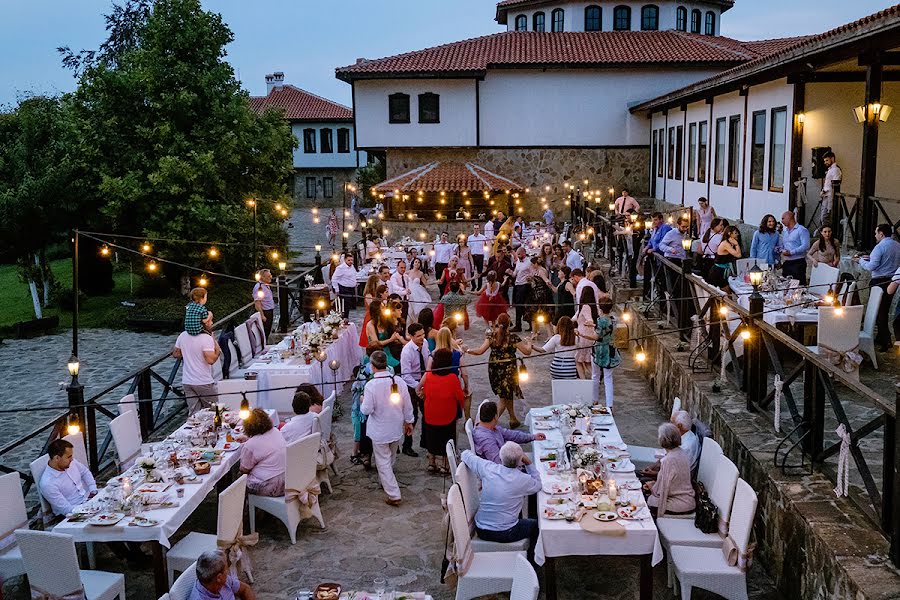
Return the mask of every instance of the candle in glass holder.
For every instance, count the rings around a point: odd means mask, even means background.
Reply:
[[[124,477],[122,487],[123,497],[127,499],[132,493],[132,485],[130,477]]]
[[[616,501],[618,493],[616,481],[610,478],[608,486],[608,494],[611,501],[614,502]]]

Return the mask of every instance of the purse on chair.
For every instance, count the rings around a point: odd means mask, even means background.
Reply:
[[[696,527],[702,532],[708,534],[718,532],[719,513],[718,509],[714,503],[710,500],[708,493],[702,483],[698,483],[695,516],[694,522]]]

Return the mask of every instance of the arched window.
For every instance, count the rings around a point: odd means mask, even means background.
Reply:
[[[545,13],[541,12],[536,12],[533,17],[533,25],[532,30],[536,32],[545,32]]]
[[[642,7],[641,12],[641,29],[645,31],[654,31],[659,29],[659,8],[655,5],[647,5]]]
[[[679,31],[687,31],[687,9],[682,6],[678,6],[676,12],[676,29]]]
[[[518,15],[515,20],[515,31],[527,31],[527,15]]]
[[[592,5],[585,8],[585,31],[601,31],[602,27],[602,22],[601,7],[594,5]]]
[[[701,31],[701,25],[702,15],[701,10],[695,9],[691,11],[691,16],[690,29],[691,33],[695,33],[699,34]]]
[[[627,6],[621,5],[614,8],[614,18],[613,29],[617,31],[627,31],[631,29],[631,9]]]
[[[708,11],[705,16],[705,35],[715,35],[716,16],[714,12]]]
[[[564,32],[564,9],[559,8],[552,11],[551,16],[551,27],[553,32]]]

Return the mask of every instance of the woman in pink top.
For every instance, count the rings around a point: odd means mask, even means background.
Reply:
[[[244,422],[244,430],[248,438],[241,449],[240,473],[248,475],[247,488],[248,492],[255,495],[275,497],[284,495],[286,462],[286,443],[280,432],[274,428],[269,416],[263,409],[255,408]]]
[[[649,494],[647,501],[652,513],[659,517],[669,514],[689,514],[695,511],[695,495],[691,480],[691,458],[681,447],[681,434],[674,424],[666,422],[658,427],[658,443],[667,452],[660,462],[660,469],[655,483],[651,482],[644,483],[644,488]]]

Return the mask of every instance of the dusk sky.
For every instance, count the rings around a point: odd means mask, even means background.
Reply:
[[[206,9],[220,12],[236,36],[227,55],[244,87],[254,96],[265,93],[264,75],[277,70],[285,72],[286,82],[349,105],[350,87],[334,78],[334,68],[353,63],[358,57],[375,58],[503,31],[494,20],[496,4],[489,0],[319,0],[204,0]],[[0,53],[5,59],[0,71],[0,105],[14,104],[19,97],[32,93],[57,94],[73,90],[76,85],[71,73],[62,67],[55,47],[69,44],[73,49],[96,48],[105,36],[103,13],[109,12],[110,0],[1,0],[0,5]],[[886,8],[889,4],[872,0],[841,1],[833,0],[739,0],[722,18],[722,34],[744,40],[818,33]]]

